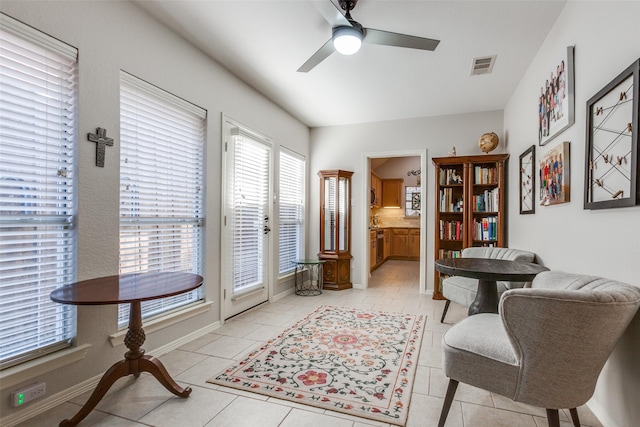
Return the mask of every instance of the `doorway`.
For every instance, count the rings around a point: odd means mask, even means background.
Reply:
[[[399,272],[407,280],[417,282],[416,291],[420,293],[426,293],[426,213],[426,150],[407,150],[395,152],[365,153],[365,175],[363,191],[367,202],[363,214],[363,219],[365,242],[363,247],[365,251],[363,259],[369,261],[363,263],[363,287],[376,286],[385,281],[384,277],[398,277]],[[374,188],[378,177],[384,183],[388,182],[390,188],[395,185],[401,203],[373,203],[376,197],[380,198],[382,194],[373,195],[381,190]],[[396,232],[397,236],[394,241],[392,232]],[[384,249],[380,251],[380,241]],[[411,242],[415,243],[412,250]],[[407,248],[405,253],[403,245]],[[396,247],[392,248],[395,241]]]

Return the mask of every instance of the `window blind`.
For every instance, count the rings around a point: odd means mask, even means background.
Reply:
[[[178,271],[203,274],[204,176],[204,149],[206,118],[206,111],[122,71],[120,91],[120,169],[120,274],[151,271]],[[200,288],[191,292],[163,299],[142,302],[143,319],[155,316],[202,299],[203,293]],[[129,316],[129,305],[120,305],[118,319],[120,327],[125,326]]]
[[[233,266],[233,296],[240,296],[264,285],[265,279],[264,256],[265,252],[264,231],[265,219],[268,215],[270,148],[257,138],[236,127],[232,133],[234,139],[233,150],[233,176],[231,192],[232,213],[231,217]]]
[[[295,270],[295,261],[302,258],[304,237],[304,181],[305,163],[304,158],[288,152],[281,149],[280,153],[279,184],[279,275],[282,276]]]
[[[76,281],[76,175],[77,50],[0,13],[0,368],[11,366],[70,345],[75,332],[75,311],[72,306],[54,303],[48,296],[53,290]]]

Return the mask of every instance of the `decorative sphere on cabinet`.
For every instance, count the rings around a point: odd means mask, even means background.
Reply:
[[[478,143],[480,149],[486,154],[492,151],[497,147],[499,143],[499,139],[497,133],[489,132],[491,133],[486,133],[481,136]]]

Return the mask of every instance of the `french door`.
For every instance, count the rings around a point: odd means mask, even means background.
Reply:
[[[268,300],[269,296],[271,274],[270,269],[270,244],[272,217],[271,207],[272,182],[271,177],[272,147],[268,138],[245,128],[230,119],[224,119],[224,176],[222,238],[223,317],[227,319],[243,311]]]

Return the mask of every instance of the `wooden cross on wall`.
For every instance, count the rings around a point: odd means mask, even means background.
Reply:
[[[88,136],[89,141],[97,143],[96,150],[96,166],[100,167],[104,167],[106,146],[113,146],[115,141],[111,138],[106,137],[107,130],[102,128],[98,127],[95,134],[89,133]]]

